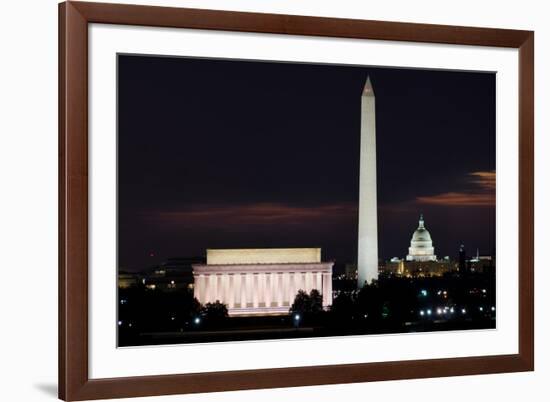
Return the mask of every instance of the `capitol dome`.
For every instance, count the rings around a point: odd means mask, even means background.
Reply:
[[[424,223],[423,215],[421,214],[418,227],[413,234],[411,239],[411,243],[409,248],[409,252],[406,258],[407,261],[436,261],[437,259],[435,254],[431,236],[428,230],[425,228]]]

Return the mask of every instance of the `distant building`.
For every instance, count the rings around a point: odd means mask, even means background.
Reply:
[[[456,264],[450,261],[451,260],[445,260],[427,261],[404,261],[404,275],[410,277],[433,277],[442,276],[448,273],[457,272],[457,268]]]
[[[423,215],[420,215],[419,224],[418,228],[415,231],[412,236],[408,254],[406,257],[406,261],[414,261],[418,262],[435,261],[437,260],[429,231],[425,228]]]
[[[401,276],[405,275],[405,261],[397,257],[390,258],[390,260],[380,267],[380,272],[386,276]]]
[[[118,274],[118,287],[122,289],[124,289],[136,286],[139,282],[139,278],[137,274],[136,273],[132,273],[121,271]]]
[[[459,271],[462,275],[466,275],[470,273],[486,273],[494,271],[494,257],[490,255],[480,255],[478,248],[476,251],[476,255],[473,257],[468,257],[466,253],[466,249],[464,245],[465,244],[461,244],[459,250]]]
[[[492,256],[488,255],[479,255],[479,249],[477,249],[476,256],[471,258],[468,262],[469,273],[470,272],[483,273],[487,273],[494,270],[494,260]]]
[[[119,288],[126,288],[139,285],[151,290],[156,289],[166,291],[171,291],[181,289],[192,289],[194,285],[193,282],[193,270],[192,265],[196,263],[204,263],[205,259],[202,257],[179,257],[175,258],[170,258],[158,265],[137,273],[120,272],[118,276],[118,284]]]
[[[463,275],[467,273],[468,268],[466,262],[466,250],[464,244],[461,244],[459,250],[459,272]]]
[[[394,257],[383,266],[380,270],[380,274],[387,277],[392,276],[413,278],[432,277],[442,276],[448,273],[457,272],[457,265],[448,258],[442,260],[430,261],[408,261]]]
[[[229,316],[266,315],[287,314],[299,290],[303,290],[309,293],[312,289],[316,289],[323,295],[323,306],[327,307],[332,304],[332,278],[333,262],[321,262],[321,248],[302,248],[300,249],[249,249],[207,250],[206,264],[193,264],[194,286],[194,294],[201,304],[218,301],[227,305]]]
[[[351,280],[357,280],[358,273],[357,264],[355,263],[347,263],[346,265],[345,263],[344,274],[345,278]]]
[[[382,275],[388,277],[392,276],[412,278],[442,276],[448,273],[457,272],[458,268],[456,264],[448,257],[438,260],[436,255],[431,236],[425,225],[423,215],[420,215],[419,224],[412,236],[408,253],[404,259],[394,257],[380,266],[379,271]]]

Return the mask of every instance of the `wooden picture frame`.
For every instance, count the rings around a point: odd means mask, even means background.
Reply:
[[[96,399],[298,386],[495,373],[530,371],[534,369],[534,188],[534,32],[526,31],[310,17],[96,3],[66,2],[59,5],[59,398],[66,400]],[[267,33],[365,39],[519,48],[519,232],[519,350],[519,354],[490,356],[268,369],[222,372],[100,379],[90,379],[88,372],[88,53],[88,25],[94,23]]]

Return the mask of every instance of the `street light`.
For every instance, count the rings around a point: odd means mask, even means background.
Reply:
[[[299,323],[301,318],[299,314],[295,314],[294,317],[294,324],[297,329],[299,325]]]

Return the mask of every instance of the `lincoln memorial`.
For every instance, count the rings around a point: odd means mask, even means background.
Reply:
[[[193,264],[194,288],[194,295],[202,305],[218,301],[227,305],[229,316],[264,315],[287,314],[298,291],[303,290],[308,293],[313,289],[317,289],[322,295],[324,308],[332,304],[332,274],[333,262],[321,262],[321,248],[293,248],[290,249],[207,249],[206,264]]]

